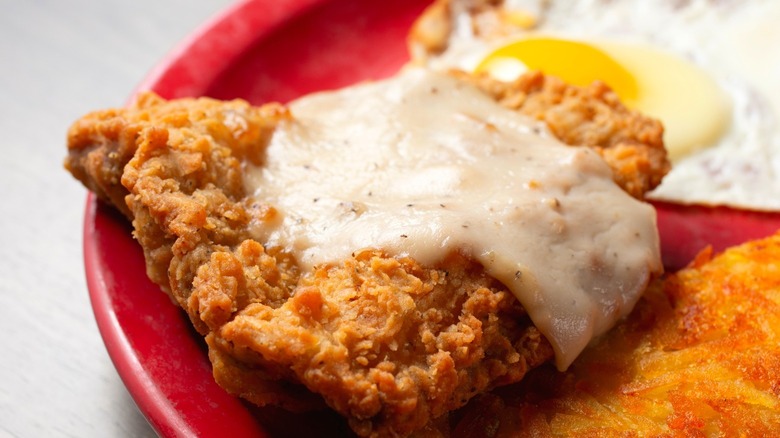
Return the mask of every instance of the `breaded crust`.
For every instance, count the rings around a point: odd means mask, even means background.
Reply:
[[[245,195],[241,167],[242,160],[258,158],[278,119],[287,116],[286,110],[276,103],[256,108],[241,100],[226,102],[209,99],[182,99],[169,102],[152,93],[143,93],[128,109],[112,109],[90,113],[74,123],[68,131],[68,155],[65,160],[65,168],[103,200],[111,203],[134,222],[134,235],[144,249],[149,276],[166,290],[170,290],[168,274],[175,243],[184,235],[192,246],[198,241],[206,241],[210,244],[236,245],[242,238],[239,231],[250,219],[241,203]],[[188,253],[195,248],[181,248]]]
[[[274,206],[259,203],[245,193],[242,178],[242,162],[262,163],[263,150],[278,121],[292,116],[276,103],[254,108],[243,101],[221,102],[209,99],[166,100],[146,93],[130,108],[93,113],[75,123],[69,134],[69,156],[65,166],[103,198],[115,203],[133,220],[134,234],[144,249],[149,275],[186,311],[197,330],[206,337],[216,379],[224,388],[257,404],[276,404],[292,410],[316,409],[326,404],[346,417],[354,431],[363,436],[407,435],[490,388],[519,381],[529,370],[553,358],[552,346],[536,330],[513,295],[500,283],[486,275],[482,267],[458,253],[450,254],[438,266],[421,266],[413,260],[392,258],[378,251],[362,252],[303,276],[293,258],[250,237],[249,222],[274,220]],[[544,86],[522,89],[530,108],[543,114],[547,100],[533,95],[550,92]],[[562,93],[556,103],[575,95],[577,102],[587,100],[588,94]],[[593,135],[608,145],[611,135]]]
[[[408,37],[408,46],[413,62],[423,64],[446,51],[450,47],[452,37],[468,35],[481,39],[486,39],[508,35],[531,28],[535,25],[535,21],[529,21],[529,17],[520,18],[504,7],[505,0],[436,0],[429,6],[413,24]],[[468,16],[467,20],[461,19]]]
[[[259,404],[275,403],[246,383],[259,372],[266,373],[270,366],[280,376],[290,373],[312,391],[323,395],[327,404],[347,417],[351,428],[360,436],[403,436],[423,427],[432,419],[461,406],[472,397],[496,386],[520,380],[527,371],[549,360],[553,355],[551,347],[532,324],[514,296],[495,280],[487,276],[479,265],[455,254],[436,269],[423,268],[411,259],[394,259],[372,251],[365,251],[337,266],[322,267],[311,276],[303,277],[294,292],[285,303],[277,307],[258,302],[251,303],[207,338],[217,381],[229,390]],[[238,367],[221,365],[237,356],[240,360]]]
[[[601,155],[613,170],[613,180],[636,199],[643,199],[645,194],[658,186],[671,167],[663,141],[663,126],[659,121],[627,108],[619,100],[617,95],[604,83],[596,82],[586,87],[573,87],[554,77],[544,75],[539,72],[528,72],[512,82],[497,81],[484,74],[474,76],[455,72],[470,80],[502,105],[537,120],[543,121],[557,138],[568,145],[589,147]]]
[[[629,317],[605,336],[601,342],[584,352],[567,372],[560,373],[546,366],[534,370],[520,383],[478,398],[451,417],[454,427],[453,438],[464,437],[477,430],[493,430],[492,437],[517,436],[567,437],[572,436],[614,437],[636,436],[774,436],[780,429],[780,248],[780,233],[772,237],[744,244],[715,257],[706,249],[689,266],[650,288]]]

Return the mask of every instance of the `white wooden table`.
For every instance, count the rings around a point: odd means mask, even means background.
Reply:
[[[132,401],[107,354],[96,325],[89,302],[82,259],[82,222],[86,191],[64,171],[65,133],[70,123],[90,110],[122,105],[137,83],[183,38],[205,20],[229,4],[229,0],[0,0],[0,191],[2,198],[0,205],[0,437],[147,437],[155,434]]]

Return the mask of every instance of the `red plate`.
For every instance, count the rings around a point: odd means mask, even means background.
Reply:
[[[336,88],[366,79],[375,79],[391,75],[407,59],[405,37],[410,25],[429,0],[398,0],[391,2],[332,0],[248,0],[235,5],[194,33],[139,86],[139,90],[151,89],[168,98],[205,95],[224,99],[242,97],[256,104],[273,100],[286,101],[310,91]],[[138,406],[160,436],[242,437],[273,436],[342,436],[350,434],[343,421],[330,412],[294,416],[278,409],[253,407],[228,394],[214,383],[202,338],[193,331],[187,317],[146,276],[141,250],[132,238],[130,225],[122,216],[90,195],[87,200],[84,234],[85,264],[90,295],[98,325],[112,360]],[[667,269],[676,269],[687,263],[701,249],[710,244],[717,250],[754,238],[769,235],[780,227],[780,215],[730,210],[657,204],[664,259]]]

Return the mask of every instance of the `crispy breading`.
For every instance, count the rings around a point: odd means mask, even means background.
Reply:
[[[520,380],[528,370],[549,360],[553,354],[550,346],[532,324],[514,296],[499,283],[485,274],[480,266],[455,253],[437,269],[423,268],[411,259],[394,259],[372,251],[364,251],[340,265],[320,268],[311,276],[302,278],[293,296],[281,306],[275,308],[260,302],[252,303],[208,337],[211,358],[217,362],[223,358],[242,357],[242,375],[236,375],[233,367],[215,367],[215,376],[220,384],[254,402],[265,403],[264,395],[250,393],[255,389],[245,381],[257,369],[266,370],[268,364],[294,373],[297,380],[316,393],[322,394],[330,406],[347,417],[353,430],[360,435],[406,435],[426,425],[430,420],[462,405],[474,395],[501,384]]]
[[[546,366],[534,370],[520,383],[478,398],[452,417],[454,428],[453,437],[473,436],[472,431],[492,431],[488,436],[589,436],[593,437],[656,436],[772,436],[780,430],[780,234],[732,248],[715,257],[705,250],[687,267],[651,288],[626,320],[611,331],[596,345],[585,351],[567,372],[560,373]]]
[[[203,233],[209,244],[235,245],[241,240],[235,231],[250,219],[240,201],[245,197],[241,167],[242,160],[257,160],[278,118],[287,116],[285,109],[276,103],[256,108],[241,100],[226,102],[203,98],[167,101],[152,93],[143,93],[128,109],[112,109],[90,113],[74,123],[68,131],[68,154],[63,165],[79,180],[102,199],[114,205],[134,222],[134,235],[144,249],[148,275],[166,290],[170,289],[168,274],[175,243],[180,235],[186,235],[193,243]],[[145,204],[154,204],[154,209],[145,208]],[[193,248],[182,248],[193,253]]]
[[[539,72],[528,72],[512,82],[497,81],[484,74],[474,76],[460,73],[504,106],[545,123],[557,138],[568,145],[587,146],[599,153],[612,169],[615,182],[631,195],[639,199],[660,184],[663,177],[671,168],[663,141],[663,126],[659,121],[627,108],[619,100],[617,95],[604,83],[596,82],[586,87],[573,87],[554,77],[544,75]]]
[[[532,27],[536,24],[532,16],[525,14],[522,18],[503,7],[505,0],[436,0],[415,20],[408,36],[408,45],[413,62],[422,64],[446,51],[450,46],[452,39],[459,35],[472,35],[476,38],[485,39],[500,36],[510,35]],[[468,20],[462,19],[469,16]]]
[[[393,258],[379,252],[363,252],[303,276],[292,257],[253,239],[249,230],[251,221],[272,221],[278,212],[245,193],[242,177],[242,161],[261,165],[264,147],[278,121],[292,116],[277,103],[254,108],[243,101],[221,102],[206,98],[168,101],[146,93],[131,108],[90,114],[71,127],[66,167],[101,197],[117,204],[133,221],[134,235],[144,249],[149,277],[162,286],[187,313],[198,331],[206,337],[217,381],[228,390],[258,404],[277,404],[292,410],[316,409],[326,404],[348,418],[352,428],[361,435],[407,435],[487,389],[521,380],[528,371],[553,357],[552,348],[533,325],[516,299],[502,284],[486,275],[482,267],[460,254],[451,254],[438,266],[421,266],[412,260]],[[532,111],[542,113],[547,99],[533,95],[560,91],[555,87],[532,87],[520,90]],[[562,93],[549,110],[572,96],[578,102],[587,102],[590,94]],[[598,137],[606,146],[617,131]],[[642,188],[632,191],[641,198]]]

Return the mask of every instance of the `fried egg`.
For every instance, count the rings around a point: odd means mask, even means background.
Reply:
[[[719,205],[758,210],[780,210],[780,111],[780,53],[775,47],[780,41],[780,2],[765,1],[665,0],[602,0],[548,1],[506,0],[496,14],[489,19],[472,14],[474,10],[452,1],[455,18],[447,50],[429,63],[435,68],[458,68],[470,71],[485,71],[500,80],[511,80],[527,70],[540,70],[576,85],[586,85],[596,80],[608,83],[626,105],[661,120],[665,127],[665,141],[674,168],[648,198],[688,204]]]

